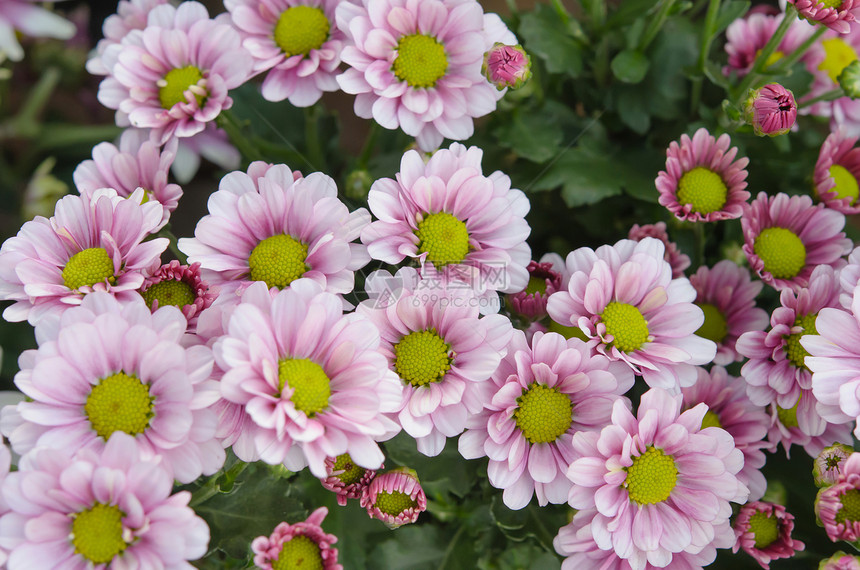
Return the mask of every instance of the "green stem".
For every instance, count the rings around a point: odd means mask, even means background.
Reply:
[[[258,148],[243,134],[241,125],[235,116],[228,110],[222,110],[216,120],[216,124],[226,132],[230,140],[239,151],[245,160],[249,162],[260,158],[261,154]]]
[[[693,228],[694,232],[697,260],[699,266],[703,266],[705,262],[704,260],[705,256],[705,246],[704,223],[698,222],[700,223],[694,223]]]
[[[379,133],[379,126],[377,122],[373,121],[371,124],[360,154],[357,161],[357,168],[366,170],[369,161],[375,148],[375,143]]]
[[[560,0],[551,0],[552,4],[560,18],[561,18],[563,22],[567,23],[570,18],[570,15]]]
[[[690,111],[691,115],[695,114],[700,102],[704,72],[705,70],[711,44],[715,35],[715,31],[719,9],[721,4],[720,0],[709,0],[708,7],[702,31],[699,56],[697,63],[697,72],[696,76],[693,80],[691,98],[691,104]]]
[[[178,249],[178,238],[173,234],[168,225],[161,229],[156,235],[156,237],[163,237],[168,239],[169,241],[168,247],[171,252],[183,265],[187,265],[187,256]]]
[[[592,28],[597,29],[602,29],[605,23],[606,17],[606,7],[605,0],[582,0],[583,6],[588,15],[588,17],[591,22]]]
[[[188,506],[192,508],[203,503],[221,492],[221,486],[220,481],[222,477],[231,483],[247,468],[249,464],[241,461],[239,461],[225,472],[220,472],[210,477],[202,487],[193,492]]]
[[[783,73],[788,70],[791,66],[805,54],[811,46],[815,44],[822,35],[827,32],[828,28],[820,24],[814,33],[801,44],[790,54],[783,58],[771,68],[768,71],[778,75]]]
[[[532,503],[530,503],[527,508],[530,514],[534,520],[537,531],[538,538],[544,546],[552,552],[552,547],[554,535],[549,532],[538,514],[536,509]]]
[[[797,105],[798,109],[807,107],[822,101],[830,101],[846,96],[844,91],[840,86],[835,88],[820,95],[805,101]]]
[[[676,0],[662,0],[659,10],[649,22],[638,43],[637,49],[641,52],[645,51],[650,43],[654,40],[664,24],[668,16],[669,12],[674,4]]]
[[[456,544],[465,530],[465,526],[461,525],[451,540],[446,548],[444,555],[438,567],[438,570],[444,570],[451,555]]]
[[[315,106],[305,108],[305,140],[307,148],[309,161],[315,171],[322,171],[324,167],[324,158],[321,145],[319,133],[319,109]]]
[[[736,89],[733,99],[733,103],[739,107],[748,92],[761,78],[761,74],[766,66],[766,63],[775,51],[785,34],[796,18],[796,10],[793,5],[787,5],[785,15],[779,26],[758,55],[755,60],[753,67]]]
[[[38,125],[37,118],[44,108],[59,83],[61,77],[61,73],[59,69],[53,66],[47,68],[36,85],[32,89],[26,102],[14,120],[15,129],[19,135],[26,136],[33,134],[38,130]]]
[[[44,124],[34,141],[36,148],[41,151],[51,150],[68,146],[80,145],[92,146],[100,142],[116,138],[123,130],[113,125],[85,125],[63,124]],[[0,133],[1,140],[5,133]]]
[[[595,60],[593,69],[595,80],[598,86],[605,87],[607,83],[609,67],[609,39],[607,36],[603,36],[597,46],[595,53]]]

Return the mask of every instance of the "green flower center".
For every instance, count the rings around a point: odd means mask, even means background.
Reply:
[[[449,213],[441,212],[427,215],[418,225],[415,235],[419,238],[418,254],[427,253],[427,258],[435,267],[439,268],[451,263],[461,263],[469,251],[469,235],[465,223]]]
[[[159,307],[170,305],[178,307],[183,307],[194,303],[195,299],[195,295],[191,286],[183,281],[175,280],[167,280],[152,285],[147,290],[140,293],[148,306],[152,307],[154,301],[157,300]]]
[[[712,304],[707,303],[697,304],[702,310],[704,314],[704,324],[697,330],[695,334],[719,344],[725,339],[728,333],[726,318],[720,310]]]
[[[696,167],[683,174],[678,184],[677,197],[680,204],[690,205],[693,212],[705,214],[721,210],[726,202],[728,189],[720,176],[716,173],[704,167]]]
[[[835,518],[837,523],[843,523],[847,521],[853,522],[860,521],[860,490],[852,489],[846,492],[841,498],[841,502],[842,506],[837,513]]]
[[[538,293],[545,294],[546,292],[546,279],[537,277],[531,276],[526,287],[524,291],[525,293],[530,294]]]
[[[794,366],[801,368],[805,367],[805,359],[809,354],[800,343],[800,339],[806,335],[813,335],[818,334],[815,325],[817,314],[810,314],[796,318],[795,325],[803,328],[802,332],[785,336],[785,350],[788,358]]]
[[[321,9],[303,5],[289,8],[281,13],[274,30],[274,39],[276,43],[288,57],[296,55],[307,55],[311,50],[319,49],[328,38],[330,31],[330,23]]]
[[[77,553],[95,564],[106,564],[112,561],[116,555],[121,553],[126,549],[127,545],[122,536],[122,519],[124,515],[118,506],[96,503],[93,507],[73,515],[71,539]]]
[[[397,56],[393,65],[392,70],[396,77],[410,86],[416,88],[427,88],[434,87],[437,81],[444,76],[448,66],[448,62],[443,45],[431,36],[420,34],[414,34],[400,37],[397,48]]]
[[[417,507],[417,502],[408,495],[400,491],[387,492],[383,491],[378,493],[374,505],[382,512],[389,515],[396,516],[409,509]]]
[[[332,471],[344,471],[336,477],[345,485],[350,485],[359,482],[363,476],[366,470],[354,463],[348,453],[345,453],[337,457]]]
[[[84,286],[91,287],[97,283],[103,283],[107,280],[110,284],[115,282],[114,265],[106,250],[102,248],[87,248],[71,256],[61,273],[65,286],[72,290],[76,290]]]
[[[860,187],[856,178],[853,174],[841,165],[835,164],[830,167],[829,172],[830,176],[834,179],[836,186],[830,191],[835,191],[837,199],[847,198],[851,199],[849,203],[853,205],[860,194]]]
[[[843,5],[843,0],[819,0],[818,4],[823,4],[825,8],[831,8],[838,9]]]
[[[176,104],[182,102],[186,102],[185,93],[190,87],[196,85],[203,77],[202,71],[195,66],[191,65],[185,67],[173,69],[167,73],[162,82],[159,82],[159,99],[161,104],[164,109],[170,109]],[[199,106],[202,106],[206,96],[201,94],[193,93]]]
[[[324,566],[319,545],[307,536],[303,535],[297,535],[283,545],[277,559],[271,562],[272,570],[323,570]]]
[[[648,339],[649,332],[646,320],[639,310],[631,304],[613,302],[608,304],[600,316],[606,327],[607,333],[614,337],[612,343],[615,347],[624,352],[631,352],[640,348]]]
[[[778,523],[777,518],[764,512],[758,512],[750,517],[749,521],[750,529],[754,535],[756,548],[761,549],[765,548],[777,540],[779,536]]]
[[[84,405],[84,410],[93,428],[99,436],[106,440],[117,430],[132,435],[143,433],[149,426],[150,421],[154,415],[153,407],[154,397],[150,395],[149,386],[143,383],[136,376],[119,372],[106,377],[93,387]]]
[[[449,355],[451,347],[437,333],[434,328],[429,330],[412,332],[402,338],[394,347],[395,361],[394,365],[395,370],[402,379],[416,387],[443,380],[446,373],[450,368],[452,359]]]
[[[825,57],[818,69],[826,72],[833,82],[838,82],[838,77],[847,66],[854,61],[858,60],[858,54],[850,44],[839,38],[831,38],[820,41],[825,53]],[[834,0],[840,4],[841,6],[841,0]]]
[[[568,396],[562,393],[556,388],[534,382],[516,399],[518,406],[513,415],[516,425],[525,437],[531,444],[552,442],[570,429],[572,418],[572,402]]]
[[[798,428],[797,411],[800,400],[800,396],[795,404],[791,409],[786,409],[776,406],[778,419],[787,428]]]
[[[825,459],[826,469],[829,470],[837,469],[839,467],[839,463],[843,460],[842,456],[835,454],[826,457]]]
[[[633,458],[633,463],[630,467],[626,468],[627,474],[624,484],[629,494],[630,500],[639,504],[654,504],[666,500],[676,485],[678,471],[672,456],[664,454],[662,450],[649,446],[644,454]]]
[[[719,419],[719,415],[709,410],[704,416],[702,422],[701,429],[712,427],[722,428],[723,427]]]
[[[754,242],[754,252],[763,262],[765,271],[769,272],[777,279],[790,279],[794,277],[802,270],[806,263],[806,250],[804,244],[795,233],[787,229],[779,227],[771,227],[763,230]]]
[[[293,389],[293,393],[290,399],[296,408],[311,417],[321,412],[327,408],[331,393],[330,380],[320,365],[308,359],[295,359],[287,358],[279,361],[279,390],[283,392],[285,385]]]
[[[249,257],[250,279],[254,281],[264,281],[269,288],[275,287],[279,289],[285,288],[294,280],[302,276],[310,267],[305,263],[309,246],[288,235],[281,234],[264,239],[253,249]]]

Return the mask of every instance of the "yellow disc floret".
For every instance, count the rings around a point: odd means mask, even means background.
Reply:
[[[264,281],[270,288],[275,287],[282,289],[286,287],[294,280],[302,276],[310,267],[305,263],[309,246],[288,235],[281,234],[264,239],[254,248],[249,257],[250,279],[254,281]]]
[[[283,545],[277,559],[271,562],[272,570],[323,570],[324,566],[320,548],[318,544],[310,538],[305,535],[297,535]]]
[[[789,409],[781,408],[783,407],[776,406],[777,416],[780,422],[787,428],[796,428],[799,426],[797,418],[797,412],[800,400],[800,396],[793,407]]]
[[[758,512],[750,517],[749,522],[750,529],[754,535],[756,549],[762,549],[768,546],[777,540],[779,536],[778,522],[776,517],[763,512]]]
[[[448,62],[445,52],[444,46],[431,36],[420,34],[415,34],[401,37],[397,47],[397,56],[393,65],[392,70],[396,77],[410,86],[416,88],[427,88],[434,87],[437,81],[445,75],[448,67]]]
[[[719,344],[725,339],[728,333],[726,318],[720,310],[712,304],[706,303],[697,304],[703,310],[704,316],[704,324],[697,330],[695,334]]]
[[[667,499],[676,485],[678,471],[672,456],[666,454],[661,450],[649,445],[645,453],[637,457],[633,457],[633,463],[630,467],[626,468],[627,474],[624,485],[628,492],[630,500],[639,504],[653,504],[661,502]]]
[[[679,181],[676,195],[679,203],[683,205],[690,205],[693,212],[704,214],[719,211],[726,204],[728,190],[721,177],[716,173],[704,167],[696,167],[682,175]]]
[[[837,523],[843,523],[847,521],[855,522],[860,521],[860,490],[854,489],[850,489],[841,496],[841,502],[842,506],[837,513],[835,519]]]
[[[170,305],[180,307],[195,303],[195,295],[191,286],[183,281],[175,280],[167,280],[152,285],[145,291],[139,292],[148,306],[152,307],[154,301],[157,300],[159,307]]]
[[[453,263],[461,263],[469,251],[469,234],[465,223],[449,213],[441,212],[427,215],[418,223],[414,234],[419,238],[418,254],[427,253],[427,258],[437,268]]]
[[[554,441],[571,428],[572,414],[572,402],[569,396],[552,387],[536,383],[532,383],[517,399],[518,408],[512,413],[517,427],[530,443],[546,443]]]
[[[159,101],[164,109],[171,109],[175,104],[188,102],[184,93],[191,87],[196,85],[203,77],[202,71],[194,65],[189,65],[185,67],[173,69],[167,73],[163,80],[159,82]],[[206,97],[205,94],[195,93],[194,94],[198,104],[201,108]]]
[[[96,503],[93,507],[73,515],[71,534],[71,539],[76,552],[95,564],[105,564],[109,563],[128,546],[123,537],[122,519],[125,515],[118,506]]]
[[[856,177],[846,168],[837,164],[833,164],[829,169],[830,176],[834,179],[835,187],[829,191],[836,191],[836,199],[849,198],[849,204],[853,205],[860,194],[860,188]]]
[[[341,455],[337,456],[333,468],[333,472],[342,471],[344,472],[336,476],[344,485],[350,485],[359,482],[363,476],[366,470],[353,462],[349,454],[346,453]]]
[[[719,419],[719,415],[709,410],[705,414],[702,421],[701,429],[712,427],[722,428],[723,427]]]
[[[287,358],[279,361],[279,390],[283,391],[286,385],[294,390],[290,400],[297,410],[304,412],[307,416],[312,417],[328,408],[328,402],[331,395],[330,380],[320,365],[308,359],[295,359]]]
[[[381,512],[389,515],[396,516],[409,509],[418,507],[417,502],[408,495],[400,491],[395,491],[389,492],[381,491],[376,495],[376,500],[374,504]]]
[[[797,318],[795,322],[795,326],[799,326],[803,329],[801,332],[785,336],[785,351],[788,358],[794,366],[801,368],[805,367],[805,358],[810,355],[803,347],[800,342],[801,338],[806,335],[814,335],[818,334],[815,325],[817,314],[809,314]]]
[[[649,332],[647,322],[641,312],[633,305],[613,301],[608,304],[600,316],[606,327],[607,333],[615,337],[611,344],[623,352],[631,352],[640,348],[648,339]]]
[[[288,57],[298,55],[307,55],[311,50],[319,49],[328,38],[330,31],[330,23],[321,9],[303,5],[297,5],[289,8],[281,13],[274,30],[274,39],[276,43]]]
[[[826,72],[827,74],[834,83],[838,83],[838,77],[847,66],[854,61],[858,60],[858,54],[852,46],[840,38],[836,37],[825,39],[820,42],[825,52],[825,59],[819,64],[818,69]]]
[[[434,328],[428,330],[412,332],[403,337],[394,347],[395,360],[394,364],[395,370],[403,381],[417,387],[440,381],[444,378],[451,365],[450,346],[438,334]]]
[[[116,430],[132,435],[143,433],[149,426],[150,421],[154,415],[153,407],[154,397],[150,395],[149,386],[136,377],[120,371],[104,378],[92,389],[84,404],[84,410],[94,431],[106,441]]]
[[[770,272],[774,278],[783,279],[790,279],[794,277],[802,270],[806,263],[806,249],[799,236],[790,230],[779,227],[771,227],[763,230],[754,242],[754,252],[763,262],[765,271]]]
[[[114,265],[106,250],[102,248],[87,248],[71,256],[61,273],[65,286],[72,290],[76,290],[83,286],[91,287],[97,283],[103,283],[107,280],[110,284],[115,282]]]

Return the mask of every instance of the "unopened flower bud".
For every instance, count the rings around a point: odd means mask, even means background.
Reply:
[[[822,560],[819,564],[818,570],[860,570],[860,557],[848,554],[838,550],[834,555],[829,558]]]
[[[347,197],[356,200],[366,200],[370,189],[374,181],[374,179],[368,171],[364,170],[356,170],[347,175],[344,192]]]
[[[499,91],[506,88],[517,89],[523,86],[531,76],[531,64],[530,57],[520,45],[510,46],[497,42],[484,56],[482,71],[487,78]]]
[[[760,136],[775,136],[785,134],[794,126],[797,115],[797,106],[793,93],[779,84],[773,83],[756,90],[751,90],[746,102],[744,112],[744,117],[747,123],[753,126],[755,133]]]
[[[847,445],[837,443],[822,450],[816,458],[813,465],[813,473],[815,484],[820,488],[832,485],[837,482],[842,472],[844,464],[848,457],[853,453],[853,449]]]
[[[855,60],[843,69],[838,78],[838,83],[845,93],[845,95],[853,99],[860,97],[860,61]]]
[[[367,509],[369,516],[380,520],[393,529],[416,521],[420,512],[426,510],[427,503],[426,496],[420,484],[416,472],[410,469],[403,467],[376,476],[365,489],[360,501],[361,506]]]

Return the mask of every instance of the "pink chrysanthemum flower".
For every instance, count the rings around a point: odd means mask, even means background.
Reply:
[[[106,18],[102,27],[104,39],[99,40],[94,54],[87,60],[86,67],[88,72],[95,75],[107,76],[110,72],[102,60],[103,54],[109,49],[116,49],[109,46],[119,46],[123,38],[132,30],[143,30],[146,26],[149,12],[158,5],[165,4],[169,0],[119,0],[117,7],[117,13]]]
[[[831,29],[840,34],[847,34],[855,25],[856,18],[860,13],[860,4],[855,0],[837,0],[833,1],[815,0],[786,0],[795,6],[799,15],[811,22],[817,22]]]
[[[633,386],[633,376],[629,368],[620,363],[608,361],[600,355],[592,354],[585,343],[577,339],[566,339],[555,333],[535,333],[530,346],[521,330],[517,330],[508,348],[508,352],[488,383],[483,412],[469,418],[466,432],[460,437],[459,451],[467,459],[489,456],[488,477],[493,486],[504,490],[503,501],[510,509],[522,509],[536,495],[540,505],[565,503],[571,484],[565,473],[572,459],[570,441],[581,430],[599,430],[604,426],[616,399],[629,408],[629,401],[622,395]]]
[[[703,311],[693,303],[696,293],[686,278],[671,279],[671,266],[664,260],[664,246],[659,240],[645,237],[642,241],[622,240],[612,246],[605,245],[595,251],[588,248],[577,249],[568,255],[566,265],[571,276],[568,289],[554,294],[549,298],[547,309],[552,320],[567,327],[577,326],[589,340],[589,345],[610,359],[624,361],[652,387],[657,386],[676,392],[680,387],[693,385],[697,378],[696,365],[711,363],[716,351],[715,342],[694,335],[704,322]]]
[[[484,55],[482,67],[482,73],[499,91],[506,88],[517,89],[523,86],[531,77],[531,58],[520,45],[506,45],[497,41]]]
[[[847,554],[841,551],[837,551],[833,556],[823,560],[819,563],[818,570],[860,570],[860,557],[853,555]]]
[[[439,150],[425,163],[420,154],[414,150],[404,153],[396,180],[385,178],[376,181],[371,188],[368,199],[370,210],[378,219],[362,231],[361,238],[371,257],[395,265],[409,257],[433,265],[447,280],[463,280],[477,291],[519,292],[525,288],[529,278],[526,268],[530,260],[530,249],[526,242],[530,229],[525,219],[530,203],[522,191],[511,188],[510,177],[498,171],[484,177],[481,165],[483,151],[477,147],[466,147],[455,142],[449,149]],[[436,6],[435,0],[427,5]]]
[[[38,217],[24,224],[17,236],[7,239],[0,248],[0,300],[11,300],[16,302],[4,310],[3,317],[10,321],[28,321],[33,324],[50,314],[57,314],[69,307],[80,304],[83,298],[94,291],[107,291],[123,300],[137,297],[136,290],[142,285],[146,273],[159,267],[161,254],[169,243],[165,237],[142,241],[160,226],[163,214],[163,207],[157,202],[142,203],[143,190],[138,190],[127,199],[118,195],[115,190],[105,188],[80,196],[66,196],[57,202],[54,216],[49,219]]]
[[[850,31],[843,35],[828,31],[819,42],[823,56],[819,62],[806,62],[806,69],[815,77],[808,94],[799,102],[813,98],[839,87],[839,77],[849,64],[857,60],[860,49],[860,26],[853,25]],[[815,116],[830,117],[830,131],[844,130],[846,136],[860,136],[860,100],[846,96],[830,101],[821,101],[805,107],[800,111]]]
[[[393,276],[384,271],[375,272],[366,279],[365,288],[371,298],[361,303],[357,311],[376,325],[381,338],[380,351],[403,384],[403,400],[397,411],[397,421],[409,435],[416,439],[418,451],[429,456],[438,455],[444,448],[447,437],[456,437],[465,429],[467,418],[482,410],[486,394],[482,386],[496,369],[505,353],[513,332],[510,320],[502,315],[490,315],[480,318],[478,300],[468,288],[453,288],[437,281],[422,280],[415,268],[402,268]],[[397,299],[384,305],[379,302],[392,293],[397,293]],[[392,292],[393,282],[400,288]]]
[[[492,112],[505,91],[499,91],[480,73],[484,54],[496,41],[513,46],[519,42],[495,14],[484,14],[481,5],[475,0],[423,0],[419,3],[405,0],[362,0],[355,3],[341,1],[336,11],[337,27],[345,33],[349,40],[340,57],[351,67],[336,78],[344,92],[356,94],[355,111],[360,118],[371,118],[387,129],[400,129],[416,139],[421,150],[432,151],[439,147],[444,139],[463,140],[472,136],[474,119]]]
[[[529,280],[525,289],[517,293],[510,294],[508,298],[513,312],[533,321],[547,316],[546,307],[549,296],[562,289],[562,277],[561,273],[553,269],[552,263],[530,261],[526,269],[529,273]]]
[[[188,255],[189,263],[199,262],[205,279],[225,291],[256,281],[264,281],[268,287],[286,288],[299,277],[313,279],[329,292],[347,293],[353,290],[354,273],[368,262],[365,246],[352,242],[370,221],[370,214],[363,207],[351,213],[337,197],[337,189],[333,180],[320,172],[297,178],[288,166],[252,162],[247,173],[233,172],[222,178],[218,191],[210,196],[208,204],[210,213],[199,221],[195,230],[195,238],[181,238],[178,247]]]
[[[819,490],[815,503],[815,511],[820,523],[824,526],[828,536],[834,542],[841,540],[851,543],[860,540],[860,454],[854,452],[845,463],[843,471],[835,484]]]
[[[723,68],[723,74],[728,75],[734,70],[740,78],[750,71],[758,54],[767,43],[783,20],[784,14],[773,15],[761,13],[751,13],[745,18],[738,18],[727,27],[725,50],[728,56],[728,65]],[[768,62],[768,66],[779,63],[782,58],[793,53],[800,45],[814,33],[815,28],[806,22],[795,18],[795,20],[788,29]],[[801,60],[810,65],[818,65],[824,57],[823,50],[820,45],[814,44],[801,56]]]
[[[646,224],[641,226],[635,223],[628,232],[628,239],[639,241],[646,237],[652,237],[660,240],[665,246],[664,258],[670,265],[672,269],[672,278],[684,277],[684,272],[691,264],[691,260],[689,256],[681,252],[676,243],[669,240],[665,222],[660,221],[654,224]]]
[[[167,180],[168,172],[176,154],[176,141],[171,141],[162,150],[150,140],[147,132],[134,129],[127,129],[120,138],[119,147],[107,142],[96,145],[93,149],[93,160],[87,160],[78,165],[73,174],[75,184],[80,194],[91,193],[100,188],[114,188],[121,197],[128,197],[140,186],[146,191],[144,200],[152,197],[164,207],[162,225],[167,223],[170,213],[175,210],[182,195],[182,189],[176,184],[169,184]]]
[[[187,490],[171,495],[174,480],[157,462],[141,457],[138,447],[126,433],[115,433],[102,451],[83,449],[72,455],[68,450],[41,448],[23,457],[17,472],[10,473],[1,489],[12,511],[0,518],[0,546],[10,550],[9,568],[142,568],[189,569],[193,567],[185,561],[198,559],[206,553],[210,532],[206,524],[188,505],[191,495]]]
[[[327,507],[319,507],[306,520],[293,524],[282,522],[274,530],[271,536],[261,536],[254,539],[251,545],[254,556],[254,565],[261,570],[274,570],[298,568],[311,568],[323,570],[343,570],[343,566],[338,563],[338,550],[331,546],[338,541],[336,536],[324,532],[321,525],[328,513]]]
[[[756,405],[764,406],[775,402],[781,408],[788,409],[795,405],[801,390],[812,389],[812,374],[804,361],[809,354],[801,344],[801,339],[804,335],[817,334],[817,315],[823,308],[837,306],[840,287],[834,271],[829,265],[817,266],[810,279],[808,287],[799,290],[796,294],[791,289],[784,289],[780,296],[780,306],[772,313],[770,321],[771,327],[768,331],[754,330],[742,334],[736,344],[737,352],[749,359],[740,372],[747,383],[747,394]],[[800,428],[811,435],[817,435],[821,432],[811,427],[813,423],[823,429],[824,423],[814,418],[800,418]]]
[[[188,331],[194,333],[200,312],[212,305],[217,295],[201,277],[199,264],[181,265],[179,261],[173,259],[170,263],[163,265],[147,278],[139,291],[147,305],[154,311],[161,306],[170,305],[178,307],[182,312],[188,322]]]
[[[567,473],[573,483],[569,496],[569,504],[576,509],[598,509],[590,526],[594,540],[601,550],[613,550],[636,570],[645,569],[646,562],[659,567],[671,565],[676,553],[698,554],[708,547],[715,535],[727,522],[731,514],[730,501],[743,504],[749,492],[736,476],[743,466],[743,453],[735,447],[731,434],[717,427],[701,427],[708,406],[701,404],[680,414],[681,395],[673,396],[660,388],[653,388],[642,396],[635,418],[621,400],[614,402],[610,424],[599,432],[577,432],[572,439],[572,461]]]
[[[835,442],[852,444],[851,427],[845,423],[833,423],[822,418],[818,410],[822,409],[812,390],[801,390],[799,399],[793,407],[787,409],[779,407],[776,403],[770,405],[769,410],[771,421],[767,438],[772,450],[776,451],[777,445],[782,444],[787,457],[790,457],[790,450],[792,445],[801,446],[808,455],[813,458],[818,456],[824,448],[831,445]]]
[[[755,305],[755,298],[761,292],[763,285],[760,281],[752,281],[748,270],[729,260],[722,260],[711,268],[704,266],[699,267],[696,273],[690,277],[690,282],[697,292],[696,303],[704,312],[705,322],[695,334],[713,341],[718,345],[714,363],[725,366],[743,358],[737,351],[735,347],[738,338],[745,332],[764,329],[768,323],[768,313]]]
[[[325,459],[326,477],[320,480],[323,487],[335,493],[337,502],[340,506],[345,506],[350,498],[359,500],[367,487],[376,475],[377,470],[366,469],[353,462],[349,454],[342,454],[337,457],[329,457]],[[379,469],[385,468],[382,464]]]
[[[270,464],[283,463],[290,470],[297,471],[307,464],[315,477],[326,477],[325,459],[348,453],[357,465],[378,470],[384,458],[375,441],[391,438],[400,428],[384,414],[396,412],[402,400],[402,386],[379,350],[379,333],[373,323],[361,315],[342,315],[342,301],[309,279],[299,279],[280,292],[270,291],[264,283],[254,283],[244,291],[241,303],[232,311],[226,335],[214,343],[214,354],[219,367],[225,371],[221,381],[222,397],[243,407],[251,422],[245,423],[255,446],[255,458]]]
[[[743,211],[742,207],[750,197],[746,184],[748,158],[744,157],[736,159],[737,147],[729,147],[731,143],[728,133],[715,138],[705,128],[699,128],[691,139],[684,133],[679,142],[673,141],[667,150],[666,170],[658,173],[655,183],[660,194],[659,203],[664,206],[679,219],[693,222],[732,219],[740,217]]]
[[[804,543],[790,537],[794,527],[794,516],[787,512],[782,505],[766,502],[756,501],[744,505],[736,516],[733,528],[737,539],[733,547],[733,552],[737,552],[741,549],[755,559],[761,567],[767,570],[773,560],[793,557],[796,552],[806,549]]]
[[[791,289],[795,291],[808,286],[813,269],[820,265],[829,265],[836,269],[845,264],[843,257],[849,253],[852,243],[841,230],[845,223],[845,216],[840,212],[825,208],[823,204],[813,205],[809,196],[789,196],[783,192],[773,197],[761,192],[751,204],[745,205],[741,223],[745,241],[743,248],[752,269],[764,282],[778,290]]]
[[[770,446],[765,440],[772,419],[763,407],[754,404],[746,397],[745,384],[741,379],[728,375],[725,368],[715,365],[709,372],[700,367],[698,382],[691,387],[682,389],[683,401],[683,409],[689,409],[703,402],[708,408],[703,420],[703,427],[718,427],[727,431],[734,439],[736,448],[742,451],[744,458],[743,468],[737,474],[738,480],[749,488],[749,500],[757,500],[762,497],[766,489],[766,481],[760,470],[766,462],[764,450]]]
[[[813,465],[813,475],[816,486],[819,488],[829,486],[837,482],[844,471],[844,464],[853,452],[853,449],[849,445],[836,443],[822,450],[815,459]]]
[[[262,85],[262,96],[269,101],[282,101],[287,98],[296,107],[308,107],[317,102],[324,92],[338,91],[337,75],[345,40],[345,34],[335,25],[335,10],[340,2],[336,0],[227,0],[224,5],[230,13],[233,24],[242,34],[243,46],[254,57],[254,73],[268,71]]]
[[[848,260],[846,265],[839,270],[839,277],[840,285],[842,290],[839,299],[841,307],[847,311],[851,311],[854,297],[854,290],[860,283],[860,247],[856,247],[848,256]]]
[[[72,452],[81,448],[101,450],[112,434],[120,431],[134,436],[134,443],[144,459],[160,457],[161,465],[177,480],[188,484],[202,474],[211,475],[223,465],[225,454],[222,447],[214,438],[216,416],[207,407],[217,399],[217,386],[209,380],[213,361],[210,349],[202,346],[184,348],[180,345],[187,325],[178,308],[164,307],[153,313],[141,301],[121,303],[104,292],[86,296],[81,306],[65,312],[61,318],[37,325],[38,349],[25,352],[21,359],[21,370],[15,377],[15,384],[31,400],[4,408],[0,414],[0,427],[17,453],[23,454],[38,446],[61,448]]]
[[[66,40],[74,36],[76,29],[73,23],[51,12],[34,5],[37,0],[4,0],[2,11],[0,15],[0,52],[12,61],[19,61],[23,59],[24,53],[16,35],[18,31],[25,35],[35,37],[48,37]],[[47,0],[53,2],[62,0]]]
[[[190,137],[200,132],[224,110],[232,107],[232,100],[226,92],[246,82],[253,65],[252,57],[241,47],[241,39],[237,31],[224,21],[211,20],[205,7],[197,2],[183,2],[177,9],[168,4],[157,6],[150,12],[147,27],[142,30],[132,30],[123,38],[119,49],[109,49],[103,55],[103,63],[111,72],[100,84],[98,100],[107,107],[118,110],[117,124],[151,129],[153,142],[163,144],[173,137]]]
[[[860,177],[860,148],[854,148],[858,138],[848,136],[840,130],[829,135],[822,145],[813,175],[816,195],[827,207],[837,210],[847,215],[860,213],[858,177]]]
[[[406,524],[415,523],[420,513],[426,510],[427,502],[426,496],[415,472],[407,468],[400,468],[376,476],[365,490],[360,501],[361,506],[367,509],[368,515],[385,523],[389,528],[394,529]]]
[[[752,126],[755,134],[759,136],[777,136],[785,134],[795,125],[798,109],[793,93],[778,83],[771,83],[751,92],[746,102],[744,116],[747,123]]]

